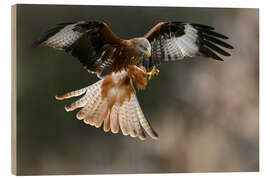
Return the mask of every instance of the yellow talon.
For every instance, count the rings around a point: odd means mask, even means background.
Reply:
[[[159,71],[156,67],[155,65],[150,72],[147,72],[148,78],[149,81],[153,75],[154,76],[155,76],[159,74]]]

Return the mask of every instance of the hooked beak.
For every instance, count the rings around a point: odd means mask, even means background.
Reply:
[[[151,52],[149,51],[144,51],[144,54],[148,57],[152,56],[151,55]]]

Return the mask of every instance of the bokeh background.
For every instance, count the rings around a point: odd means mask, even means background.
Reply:
[[[155,173],[218,172],[259,171],[259,50],[259,9],[226,8],[150,7],[96,6],[28,5],[17,5],[17,12],[17,169],[19,175],[62,174]],[[106,22],[117,35],[125,39],[142,36],[153,26],[160,21],[181,21],[211,25],[215,27],[217,31],[230,37],[228,42],[234,46],[231,57],[226,57],[224,62],[201,58],[197,58],[163,64],[159,67],[160,73],[158,77],[154,77],[144,91],[138,91],[137,95],[143,110],[146,116],[160,137],[157,141],[148,137],[146,141],[141,141],[136,138],[126,137],[121,134],[104,133],[102,129],[97,129],[77,120],[75,116],[76,112],[65,112],[64,106],[75,100],[58,101],[54,99],[55,94],[82,88],[97,81],[96,77],[87,73],[76,59],[63,52],[48,48],[32,48],[31,44],[45,31],[62,22],[75,22],[81,20],[96,20]]]

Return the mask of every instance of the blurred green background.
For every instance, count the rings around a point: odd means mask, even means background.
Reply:
[[[19,175],[59,174],[136,173],[173,173],[198,172],[259,171],[259,83],[258,79],[259,69],[259,9],[203,8],[189,8],[102,6],[24,5],[17,5],[17,12],[17,150],[17,166]],[[154,77],[144,91],[138,91],[137,95],[145,115],[160,136],[158,141],[153,140],[149,137],[144,141],[120,134],[105,133],[101,130],[85,124],[81,121],[76,120],[75,112],[65,112],[64,106],[75,100],[58,101],[53,97],[58,93],[62,93],[82,88],[97,81],[97,77],[87,73],[76,59],[63,52],[48,48],[32,48],[31,44],[45,31],[53,27],[58,23],[82,21],[80,20],[96,20],[106,22],[117,35],[124,39],[142,36],[159,21],[181,21],[204,24],[216,27],[217,31],[230,37],[228,42],[234,46],[231,57],[226,57],[224,62],[214,61],[209,59],[197,58],[163,64],[159,67],[160,73],[158,77]]]

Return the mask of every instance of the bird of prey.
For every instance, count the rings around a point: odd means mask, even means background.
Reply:
[[[126,40],[120,38],[112,32],[108,25],[103,22],[93,21],[82,21],[73,23],[63,23],[59,24],[54,28],[46,32],[37,40],[33,44],[35,47],[48,46],[64,51],[78,59],[88,72],[96,74],[101,80],[87,87],[60,95],[56,95],[56,99],[61,100],[82,95],[81,98],[69,105],[65,106],[65,111],[72,111],[78,108],[82,108],[76,115],[77,119],[82,120],[86,123],[98,128],[103,126],[105,132],[118,133],[120,128],[124,135],[129,135],[132,137],[137,137],[142,140],[146,139],[145,130],[152,139],[158,139],[158,135],[153,129],[150,124],[146,119],[138,102],[133,82],[136,83],[137,89],[144,89],[152,76],[156,75],[160,72],[156,67],[164,62],[178,60],[188,57],[202,56],[217,60],[223,60],[218,54],[225,56],[231,56],[223,48],[233,49],[233,47],[221,39],[228,39],[229,38],[214,31],[214,28],[206,25],[178,22],[161,22],[154,26],[145,36]]]

